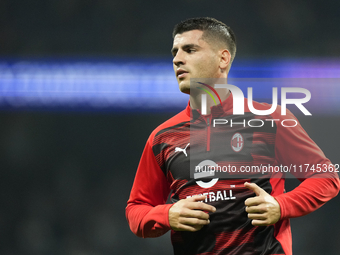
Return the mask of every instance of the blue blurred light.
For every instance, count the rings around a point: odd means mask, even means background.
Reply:
[[[170,59],[141,59],[95,59],[90,60],[80,59],[0,60],[0,109],[60,109],[73,110],[82,109],[86,110],[133,111],[152,111],[175,110],[185,108],[189,97],[179,92],[177,83]],[[340,78],[340,61],[332,60],[317,61],[313,60],[269,60],[265,61],[253,60],[238,60],[233,64],[230,75],[231,81],[235,78]],[[271,98],[271,89],[266,89],[259,84],[256,91],[254,87],[255,97]],[[324,92],[324,97],[331,97],[340,92],[340,86],[334,86],[327,88],[331,93]],[[328,101],[335,101],[336,107],[340,107],[336,100],[324,99]],[[246,96],[246,87],[241,86]]]

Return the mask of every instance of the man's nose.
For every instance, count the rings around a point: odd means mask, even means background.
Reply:
[[[173,64],[177,66],[178,68],[181,65],[185,64],[185,60],[183,55],[181,51],[178,51],[174,57],[173,60]]]

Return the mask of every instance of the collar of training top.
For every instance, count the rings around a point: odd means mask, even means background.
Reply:
[[[207,115],[202,115],[200,109],[192,109],[190,106],[190,99],[188,102],[186,109],[186,114],[192,118],[194,120],[202,116],[209,116],[213,118],[229,115],[231,115],[233,114],[232,109],[233,111],[233,96],[231,92],[230,94],[222,103],[222,105],[220,104],[213,106],[209,109],[211,109],[211,114]]]

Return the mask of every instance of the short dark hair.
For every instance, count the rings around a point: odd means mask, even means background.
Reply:
[[[225,45],[230,52],[231,56],[231,63],[236,55],[236,40],[235,35],[231,28],[222,22],[210,17],[201,17],[199,18],[192,18],[182,21],[175,26],[173,32],[173,39],[177,34],[181,34],[188,31],[194,30],[198,30],[203,31],[203,39],[207,38],[207,41],[219,41]]]

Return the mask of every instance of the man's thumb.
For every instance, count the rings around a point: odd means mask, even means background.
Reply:
[[[246,182],[245,181],[244,186],[247,188],[251,190],[258,196],[260,196],[262,194],[267,194],[267,192],[261,188],[255,183],[250,183]]]
[[[189,198],[187,198],[188,201],[193,202],[202,201],[206,199],[206,196],[202,195],[195,195]]]

